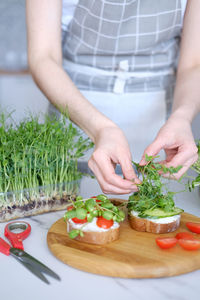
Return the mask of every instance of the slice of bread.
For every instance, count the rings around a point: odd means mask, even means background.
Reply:
[[[92,244],[101,245],[109,243],[119,239],[119,226],[116,228],[111,228],[105,231],[106,230],[98,231],[83,231],[84,236],[83,237],[79,235],[77,237],[73,238],[78,241],[87,243]],[[72,224],[74,223],[67,221],[67,232],[69,232],[74,229],[77,229],[77,227]]]
[[[163,233],[167,233],[175,231],[179,226],[180,224],[180,220],[181,216],[179,215],[173,216],[175,217],[170,217],[166,218],[158,219],[157,220],[148,218],[149,219],[141,218],[130,213],[129,216],[129,220],[131,227],[135,230],[143,232],[149,232],[159,234]]]

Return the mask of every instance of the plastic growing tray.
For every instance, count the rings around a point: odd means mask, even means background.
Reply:
[[[46,186],[42,186],[23,190],[4,193],[0,193],[0,222],[5,222],[14,219],[18,218],[22,218],[28,216],[36,215],[52,211],[62,210],[66,209],[66,205],[70,199],[74,199],[79,193],[80,180],[71,182]]]

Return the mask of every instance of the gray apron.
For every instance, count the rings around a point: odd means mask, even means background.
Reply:
[[[89,101],[122,128],[127,138],[135,160],[139,161],[146,146],[153,141],[159,128],[164,124],[166,116],[172,97],[175,81],[175,69],[178,52],[180,34],[182,26],[181,0],[129,0],[108,1],[104,0],[79,0],[73,17],[66,32],[63,32],[63,66],[75,84]]]

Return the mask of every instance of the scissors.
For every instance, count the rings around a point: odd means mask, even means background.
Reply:
[[[54,272],[42,263],[24,251],[24,249],[22,241],[28,237],[31,231],[31,225],[25,222],[20,221],[18,222],[12,222],[7,224],[5,228],[4,233],[5,237],[9,240],[12,245],[11,247],[6,241],[1,238],[0,239],[0,252],[8,256],[11,255],[21,263],[30,271],[39,278],[46,283],[49,284],[49,282],[46,278],[42,273],[45,273],[54,278],[58,280],[61,280],[59,276]],[[12,232],[17,230],[19,232],[15,233],[14,232]]]

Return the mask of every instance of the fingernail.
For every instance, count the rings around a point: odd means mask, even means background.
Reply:
[[[134,190],[132,187],[131,191],[133,192],[137,192],[138,190],[139,189],[135,187]]]
[[[133,184],[140,184],[141,183],[140,179],[136,178],[135,178],[133,182],[135,183]]]
[[[142,166],[146,164],[146,161],[145,160],[141,160],[139,163],[140,166]]]

